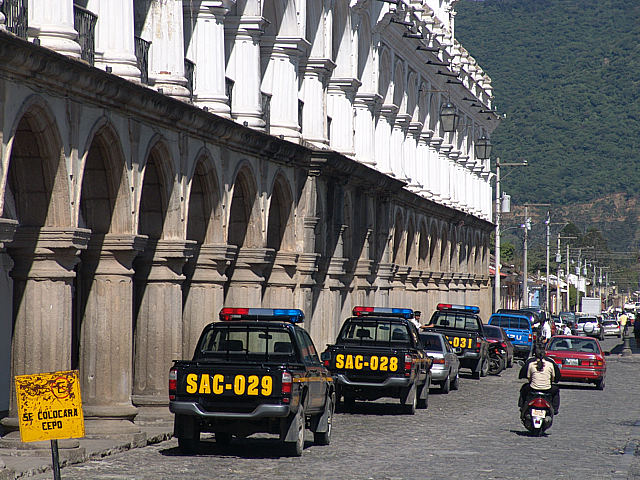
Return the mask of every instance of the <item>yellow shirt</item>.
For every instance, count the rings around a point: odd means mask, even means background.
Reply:
[[[624,327],[626,324],[628,320],[628,317],[624,314],[618,318],[618,320],[620,325]]]
[[[543,367],[542,371],[537,371],[537,361],[532,361],[529,365],[527,373],[527,378],[529,379],[531,388],[535,390],[549,390],[551,387],[551,383],[554,378],[555,372],[554,367],[550,361],[543,359]]]

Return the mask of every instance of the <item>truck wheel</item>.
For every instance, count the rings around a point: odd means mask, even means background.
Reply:
[[[215,440],[218,445],[223,446],[227,446],[231,443],[232,437],[231,433],[225,432],[215,432]]]
[[[480,371],[480,376],[482,377],[486,377],[488,373],[489,367],[489,363],[488,358],[486,358],[482,360],[482,365]]]
[[[194,453],[197,449],[200,439],[200,430],[195,418],[190,416],[180,415],[176,415],[174,422],[174,434],[178,440],[178,446],[181,452],[187,454]]]
[[[428,408],[428,403],[430,383],[430,375],[428,375],[426,380],[420,391],[420,397],[424,394],[424,398],[418,398],[417,401],[417,408],[424,409]]]
[[[404,413],[410,415],[414,415],[416,411],[417,406],[418,394],[417,390],[413,396],[413,400],[408,403],[404,403],[403,406]]]
[[[352,412],[355,408],[355,397],[346,395],[345,393],[343,400],[344,404],[344,411],[348,412]]]
[[[451,388],[451,381],[450,377],[451,373],[450,371],[446,379],[445,380],[441,385],[441,393],[446,394],[448,394]]]
[[[295,418],[296,418],[298,429],[296,440],[292,442],[285,442],[285,448],[287,452],[288,456],[296,457],[300,457],[302,455],[304,447],[304,439],[305,423],[304,406],[300,404]]]
[[[451,389],[454,390],[458,390],[459,386],[459,373],[457,373],[456,376],[451,383]]]
[[[334,403],[333,396],[329,396],[327,399],[327,404],[325,408],[325,413],[328,415],[327,420],[328,424],[326,432],[314,432],[314,445],[329,445],[331,440],[332,426],[332,422],[334,410]]]

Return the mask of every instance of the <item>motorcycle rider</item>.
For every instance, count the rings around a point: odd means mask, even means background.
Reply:
[[[553,360],[544,354],[544,350],[541,345],[537,345],[535,357],[530,358],[522,367],[519,374],[519,378],[526,378],[530,381],[521,387],[518,405],[521,409],[532,391],[546,392],[551,397],[551,401],[554,411],[554,415],[558,415],[560,402],[559,387],[552,383],[560,378],[560,372],[559,368]]]

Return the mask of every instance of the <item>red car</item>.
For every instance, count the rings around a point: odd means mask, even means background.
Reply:
[[[606,364],[605,357],[598,340],[589,337],[564,335],[552,337],[547,347],[547,355],[554,360],[559,367],[561,374],[560,381],[573,382],[594,383],[598,389],[603,390],[605,385]]]

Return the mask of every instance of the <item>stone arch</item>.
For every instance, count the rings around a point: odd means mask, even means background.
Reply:
[[[174,217],[168,213],[172,199],[174,181],[170,151],[164,140],[158,135],[152,139],[145,157],[143,178],[138,221],[138,233],[148,236],[151,242],[164,238],[169,234],[169,226]],[[179,208],[172,211],[179,213]]]
[[[393,99],[392,103],[399,108],[404,105],[405,93],[405,80],[404,63],[400,60],[396,60],[395,64],[393,82]]]
[[[430,250],[430,245],[428,232],[426,222],[423,218],[417,223],[419,224],[418,231],[418,247],[417,249],[418,263],[417,263],[420,268],[424,270],[429,268]]]
[[[438,125],[439,113],[439,95],[434,94],[430,94],[429,109],[428,115],[429,117],[429,130],[434,132],[441,137],[442,135],[438,133],[439,123]]]
[[[292,220],[292,212],[293,200],[291,190],[289,183],[280,171],[275,177],[271,190],[269,205],[268,221],[267,228],[267,248],[272,248],[277,251],[292,251],[295,249],[294,228]]]
[[[405,264],[414,267],[418,265],[416,234],[416,231],[414,219],[410,217],[407,223],[406,236],[406,247]]]
[[[448,238],[449,237],[447,228],[445,223],[440,228],[440,252],[439,263],[441,271],[445,272],[449,270],[449,258],[448,253],[449,249]]]
[[[379,75],[378,92],[383,99],[383,104],[388,104],[392,103],[391,75],[391,56],[387,47],[383,46],[381,49],[379,65]]]
[[[417,119],[416,121],[428,127],[429,115],[429,97],[431,94],[427,93],[429,89],[429,86],[427,82],[422,81],[418,90],[417,107]]]
[[[439,271],[440,267],[440,252],[438,248],[437,248],[441,240],[438,230],[438,226],[436,221],[432,221],[430,228],[430,234],[429,257],[429,267],[431,271]]]
[[[361,82],[363,91],[367,92],[371,92],[375,91],[375,81],[373,72],[374,66],[370,19],[368,12],[362,11],[360,14],[360,21],[358,31],[358,56],[357,75]]]
[[[475,251],[474,260],[474,273],[481,273],[481,269],[480,264],[482,254],[481,241],[481,237],[479,232],[476,232],[474,236],[474,247]]]
[[[186,239],[194,240],[200,244],[207,243],[222,243],[224,239],[221,215],[221,198],[218,178],[213,160],[210,153],[206,149],[202,149],[196,156],[193,170],[188,177],[188,209]]]
[[[393,237],[392,263],[396,264],[405,259],[400,255],[406,252],[406,238],[404,228],[404,219],[402,211],[398,208],[396,211],[394,224]]]
[[[449,256],[448,260],[451,271],[457,271],[458,267],[458,258],[459,246],[458,231],[456,227],[451,226],[450,229]]]
[[[239,167],[233,182],[231,202],[228,219],[227,238],[227,242],[238,247],[262,247],[262,226],[260,208],[257,199],[257,184],[252,170],[249,165],[245,163]]]
[[[102,118],[96,125],[82,156],[82,166],[79,217],[78,225],[92,230],[92,235],[112,233],[124,234],[133,232],[133,226],[129,179],[126,170],[126,161],[120,140],[112,125]]]
[[[72,224],[68,178],[62,139],[56,124],[55,118],[48,105],[43,99],[37,96],[33,96],[26,100],[21,109],[21,113],[11,131],[8,144],[9,159],[3,204],[3,217],[17,219],[21,227],[68,227]]]
[[[411,116],[412,120],[417,122],[419,113],[418,110],[418,97],[416,89],[417,77],[416,72],[410,71],[407,82],[406,99],[406,113]]]
[[[344,191],[344,197],[342,223],[344,230],[342,235],[343,245],[343,257],[348,259],[349,261],[354,260],[353,256],[354,230],[355,227],[354,222],[353,199],[350,191]]]

